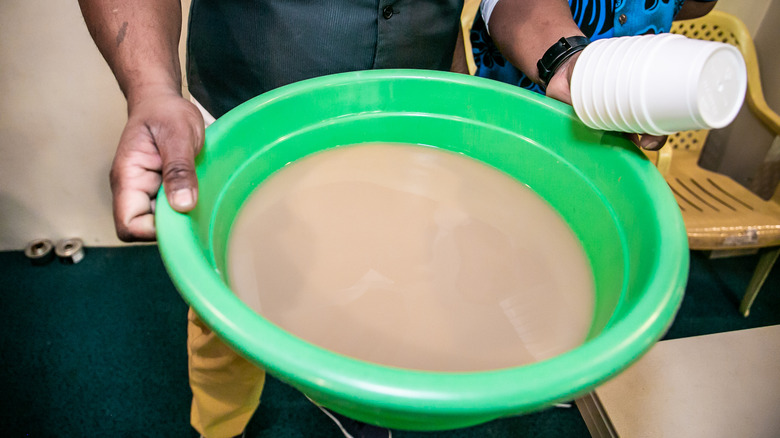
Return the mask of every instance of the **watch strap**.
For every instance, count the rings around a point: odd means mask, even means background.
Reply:
[[[537,63],[537,68],[542,86],[546,88],[550,80],[560,66],[573,55],[578,52],[583,50],[590,42],[589,38],[582,36],[575,36],[571,37],[564,37],[560,39],[549,48]]]

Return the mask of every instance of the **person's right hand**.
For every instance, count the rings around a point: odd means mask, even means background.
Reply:
[[[128,120],[120,139],[111,169],[110,178],[113,200],[113,212],[117,236],[123,241],[150,241],[155,239],[154,213],[156,196],[162,182],[169,203],[175,211],[184,212],[191,210],[197,201],[197,180],[194,167],[194,158],[202,147],[204,139],[204,122],[200,112],[193,104],[175,92],[163,91],[128,104]]]

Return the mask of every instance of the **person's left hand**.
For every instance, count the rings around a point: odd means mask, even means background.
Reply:
[[[550,80],[545,94],[555,99],[571,105],[572,104],[570,86],[572,73],[577,60],[582,52],[578,52],[560,66],[554,75]],[[635,133],[626,133],[625,135],[634,143],[642,149],[653,151],[660,149],[666,142],[668,136],[659,136],[647,134],[640,135]]]

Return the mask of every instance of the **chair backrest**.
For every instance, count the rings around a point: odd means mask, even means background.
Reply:
[[[744,24],[732,15],[713,10],[711,13],[702,17],[696,19],[679,21],[675,21],[670,29],[672,33],[680,34],[690,38],[727,43],[739,47],[742,40],[746,39],[750,40],[749,33],[746,33]]]

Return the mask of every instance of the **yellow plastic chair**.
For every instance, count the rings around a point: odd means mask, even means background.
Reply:
[[[780,254],[780,186],[769,201],[764,200],[727,176],[701,168],[697,163],[709,130],[683,132],[670,136],[668,143],[659,154],[650,154],[671,188],[681,209],[691,249],[743,252],[747,249],[763,248],[758,264],[740,305],[740,312],[747,317],[752,303]],[[729,43],[739,48],[746,62],[748,75],[748,86],[746,100],[752,114],[776,135],[780,135],[780,116],[769,108],[764,98],[761,86],[755,48],[745,25],[735,16],[719,11],[712,11],[706,16],[696,19],[676,22],[670,31],[692,38]]]

